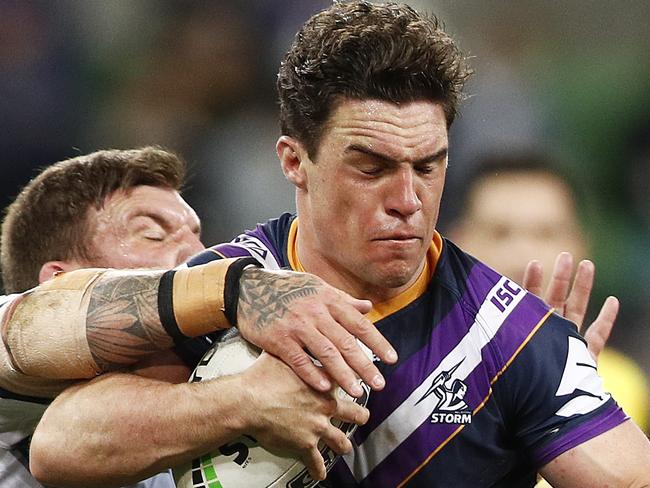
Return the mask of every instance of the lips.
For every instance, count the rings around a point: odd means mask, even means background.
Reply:
[[[417,234],[408,232],[409,233],[403,233],[395,233],[384,235],[378,237],[373,239],[379,241],[404,241],[420,239],[422,238]]]

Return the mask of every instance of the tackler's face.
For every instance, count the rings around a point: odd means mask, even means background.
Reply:
[[[200,222],[195,212],[184,200],[177,191],[167,188],[142,185],[126,191],[118,190],[107,197],[102,208],[98,210],[92,209],[89,214],[90,229],[92,233],[91,266],[119,268],[146,268],[169,269],[181,264],[191,256],[204,248],[200,241]]]
[[[448,141],[445,113],[440,105],[425,100],[399,104],[376,100],[345,100],[337,104],[326,124],[317,152],[310,163],[304,164],[305,186],[298,196],[300,232],[306,234],[299,241],[299,252],[316,259],[338,275],[349,291],[375,300],[390,298],[413,284],[424,264],[426,253],[431,243],[437,219],[446,173]]]

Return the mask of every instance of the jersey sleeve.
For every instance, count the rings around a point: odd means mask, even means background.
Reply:
[[[14,294],[10,295],[0,295],[0,319],[1,319],[5,311],[11,302],[21,295],[18,294]]]
[[[253,257],[264,267],[268,269],[279,269],[283,267],[284,257],[283,249],[285,244],[282,238],[282,230],[286,230],[290,224],[291,220],[287,214],[282,217],[263,224],[258,224],[255,229],[244,232],[228,243],[217,244],[203,251],[189,259],[186,264],[189,267],[200,265],[219,259],[245,257]]]
[[[585,341],[579,334],[575,325],[553,313],[536,332],[495,387],[495,393],[503,402],[507,419],[512,419],[509,424],[512,428],[516,443],[522,446],[537,466],[543,466],[562,453],[622,423],[627,417],[608,392],[604,390],[602,381],[597,372],[597,365],[589,352]]]

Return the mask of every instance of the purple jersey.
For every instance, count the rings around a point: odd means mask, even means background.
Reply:
[[[372,487],[413,486],[432,487],[494,486],[499,487],[534,486],[536,471],[558,455],[623,422],[627,417],[603,388],[595,364],[575,326],[552,312],[541,300],[439,237],[441,250],[433,259],[432,276],[417,295],[407,298],[375,320],[375,324],[396,349],[400,358],[396,365],[377,364],[387,381],[384,391],[371,393],[368,405],[371,414],[368,424],[358,428],[353,437],[354,452],[337,461],[324,485],[335,487],[355,486]],[[270,268],[295,267],[295,217],[286,214],[238,237],[231,243],[212,247],[189,261],[190,266],[222,257],[253,256]],[[194,363],[210,344],[205,340],[191,341],[186,351],[193,351]]]

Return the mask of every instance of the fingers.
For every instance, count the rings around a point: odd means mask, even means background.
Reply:
[[[301,456],[301,460],[306,467],[312,479],[321,481],[325,479],[326,475],[326,471],[324,461],[321,454],[316,446],[304,452]]]
[[[352,443],[341,430],[334,426],[327,420],[327,426],[320,435],[321,441],[336,453],[342,455],[348,453],[352,450]],[[313,479],[323,480],[326,476],[326,470],[323,458],[317,445],[303,451],[301,458]],[[348,401],[347,403],[353,403]]]
[[[240,299],[238,311],[239,329],[244,338],[285,361],[305,382],[318,391],[325,392],[331,388],[332,382],[336,382],[351,395],[357,397],[363,394],[357,380],[358,376],[374,389],[382,389],[386,383],[372,360],[372,353],[385,362],[392,363],[397,362],[397,354],[388,342],[376,328],[363,314],[371,311],[372,303],[367,300],[359,300],[327,284],[316,276],[305,273],[254,270],[248,274],[249,281],[240,283]],[[263,274],[268,283],[259,291],[261,279],[253,280],[253,273]],[[305,349],[323,365],[324,372],[315,367]],[[262,293],[269,294],[268,299],[262,300],[254,299]]]
[[[347,298],[350,304],[362,314],[366,314],[372,310],[372,302],[369,300],[363,300],[357,299],[341,291],[340,293]]]
[[[588,260],[583,260],[579,264],[571,287],[571,281],[573,270],[573,256],[566,251],[558,255],[554,265],[553,274],[543,298],[548,304],[556,309],[558,313],[576,324],[579,330],[582,328],[594,282],[595,268],[592,262]],[[524,287],[530,291],[540,296],[543,279],[543,271],[539,262],[532,261],[527,265],[524,277]]]
[[[328,377],[353,397],[360,397],[364,393],[358,382],[359,377],[374,390],[381,390],[385,385],[385,381],[372,359],[372,351],[389,362],[396,362],[397,354],[389,343],[369,320],[353,307],[351,302],[356,301],[365,305],[366,301],[358,301],[342,293],[345,298],[344,302],[339,301],[331,304],[325,312],[317,314],[313,313],[298,327],[273,349],[267,349],[287,362],[302,379],[318,391],[328,391],[331,387]],[[322,365],[327,374],[312,364],[310,359],[303,349],[307,349]]]
[[[578,331],[582,328],[594,282],[595,268],[592,262],[588,260],[584,260],[579,263],[571,291],[565,303],[565,318],[573,322],[578,326]]]
[[[333,327],[327,330],[328,337],[319,331],[320,326],[313,330],[309,329],[303,331],[303,340],[309,351],[317,358],[334,381],[353,397],[359,397],[364,393],[356,378],[353,369],[368,376],[380,376],[383,387],[383,379],[374,365],[360,350],[354,337],[339,327]],[[351,362],[346,362],[345,358],[351,358]]]
[[[362,407],[347,399],[337,399],[337,408],[334,417],[344,422],[354,423],[358,425],[364,425],[368,420],[369,416],[369,412],[366,408]],[[353,447],[350,440],[343,431],[328,422],[328,427],[321,433],[321,440],[335,452],[342,455],[350,452]]]
[[[345,400],[337,399],[337,407],[334,417],[344,422],[351,422],[360,425],[366,423],[369,417],[369,411],[365,408],[360,406],[349,400]],[[351,442],[341,430],[328,422],[327,428],[320,435],[322,442],[338,454],[342,455],[351,452],[353,447]],[[301,457],[307,468],[311,476],[315,479],[325,479],[326,472],[322,457],[316,446],[310,449]]]
[[[567,252],[562,252],[557,256],[554,266],[553,273],[545,294],[544,299],[548,304],[556,309],[562,315],[564,315],[564,306],[570,289],[571,279],[573,271],[573,258],[571,254]]]
[[[305,327],[298,338],[284,341],[279,347],[266,350],[276,355],[289,365],[299,377],[317,391],[324,392],[331,390],[332,386],[332,381],[339,385],[350,395],[354,397],[359,397],[363,394],[363,390],[359,384],[356,373],[360,375],[361,379],[375,389],[381,389],[385,385],[385,381],[374,364],[360,348],[355,338],[346,331],[339,327],[330,327],[326,325],[318,325],[314,328]],[[319,361],[323,368],[317,366],[310,355],[306,353],[303,347],[307,349]],[[320,332],[319,328],[326,328],[329,337]]]
[[[305,328],[298,339],[289,338],[277,347],[267,347],[267,351],[275,355],[291,367],[294,372],[306,383],[317,391],[324,392],[331,390],[333,381],[339,385],[351,396],[358,397],[362,395],[363,391],[353,370],[346,362],[341,354],[339,347],[352,348],[346,345],[335,345],[316,329]],[[366,377],[380,376],[382,385],[384,381],[378,371],[373,375],[372,371],[377,369],[370,361],[371,368],[362,368]],[[323,367],[319,367],[314,363],[314,359],[304,351],[303,347],[309,350]],[[350,336],[354,346],[358,349],[355,339]]]
[[[344,422],[355,423],[353,424],[361,425],[365,424],[369,418],[369,410],[348,399],[337,398],[337,402],[336,411],[333,416],[334,417]]]
[[[283,361],[290,366],[293,371],[306,383],[317,391],[324,392],[331,390],[332,384],[326,373],[314,363],[312,359],[296,342],[290,340],[285,342],[283,350],[269,350],[267,351],[277,355]]]
[[[388,341],[382,336],[373,323],[363,316],[357,316],[355,324],[345,328],[329,329],[329,337],[340,352],[346,362],[364,382],[376,390],[381,390],[385,385],[385,381],[373,361],[372,352],[385,362],[392,364],[397,360],[397,354]],[[347,310],[340,308],[332,308],[331,313],[333,318],[341,324],[352,324],[355,317],[346,317]],[[344,385],[349,383],[338,383]]]
[[[319,361],[335,383],[339,385],[350,395],[354,397],[359,397],[364,393],[358,381],[357,375],[374,389],[382,389],[385,385],[385,380],[371,360],[361,349],[357,341],[350,333],[339,327],[330,327],[322,333],[317,330],[305,330],[303,336],[306,347]]]
[[[398,358],[397,353],[391,345],[376,328],[373,323],[359,313],[368,313],[372,307],[372,303],[366,300],[358,300],[351,297],[343,292],[339,293],[346,298],[351,305],[355,302],[364,302],[371,305],[365,312],[356,307],[356,310],[349,307],[341,306],[334,306],[329,308],[333,318],[351,334],[357,338],[364,344],[383,361],[389,364],[395,363]],[[358,353],[363,353],[359,348]],[[361,364],[366,364],[362,360]],[[361,378],[365,378],[360,374]]]
[[[528,262],[524,272],[523,282],[522,284],[525,289],[541,298],[542,298],[543,270],[541,262],[536,260]]]
[[[335,452],[342,455],[348,453],[352,450],[352,443],[341,430],[330,424],[329,428],[324,431],[320,439]]]
[[[596,319],[587,330],[585,334],[585,338],[588,344],[588,348],[596,362],[600,353],[604,347],[612,331],[620,306],[618,299],[610,295],[605,301]]]

